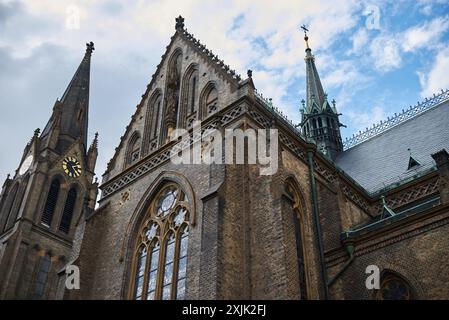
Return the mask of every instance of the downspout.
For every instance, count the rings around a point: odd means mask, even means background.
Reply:
[[[307,153],[308,157],[309,167],[309,171],[311,190],[312,203],[313,209],[315,226],[316,230],[316,234],[320,259],[320,267],[321,275],[323,280],[324,292],[324,297],[327,301],[329,295],[328,292],[327,280],[327,276],[324,258],[324,252],[319,215],[317,196],[316,183],[315,179],[314,172],[313,151],[309,150]]]
[[[327,284],[327,286],[328,288],[332,286],[332,285],[343,273],[349,266],[353,261],[355,257],[354,254],[354,246],[352,243],[348,243],[345,248],[349,256],[349,258],[343,266],[340,271],[337,272],[334,277],[329,280]]]

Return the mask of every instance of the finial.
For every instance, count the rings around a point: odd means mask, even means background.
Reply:
[[[252,71],[253,70],[249,69],[248,68],[247,73],[248,78],[252,78]]]
[[[10,179],[10,174],[8,172],[7,176],[7,180]]]
[[[94,44],[92,41],[88,43],[86,43],[86,54],[91,54],[95,49]]]
[[[180,15],[175,19],[176,21],[175,29],[178,30],[182,30],[184,27],[184,18]]]
[[[336,101],[334,98],[331,102],[334,107],[335,107],[336,103]]]
[[[40,133],[40,128],[38,128],[34,130],[34,137],[38,137]]]
[[[98,144],[98,132],[96,132],[94,136],[94,140],[93,140],[90,148],[97,148]]]
[[[303,99],[302,98],[301,102],[303,109],[305,106],[305,100]]]
[[[306,50],[311,48],[309,48],[308,39],[309,39],[307,33],[309,31],[307,27],[305,26],[307,25],[303,25],[300,27],[304,32],[304,39],[306,43]]]

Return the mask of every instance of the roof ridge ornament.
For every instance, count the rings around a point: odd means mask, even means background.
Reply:
[[[180,15],[176,18],[175,19],[176,23],[175,28],[176,30],[180,30],[184,29],[184,21],[185,19]],[[193,35],[192,36],[193,38]]]
[[[449,101],[449,89],[441,90],[441,93],[438,94],[419,102],[414,106],[402,110],[399,114],[395,113],[393,117],[389,117],[388,121],[382,120],[378,123],[373,125],[369,130],[357,133],[350,138],[346,138],[343,144],[344,150],[347,150],[355,146],[368,140],[373,137],[378,135],[410,119],[411,119],[424,112],[438,106],[447,101]]]
[[[94,44],[91,40],[89,43],[86,43],[86,54],[90,54],[88,55],[92,54],[92,53],[95,49]]]
[[[182,31],[182,36],[192,43],[192,45],[200,51],[200,53],[210,58],[211,61],[215,62],[217,67],[223,70],[223,72],[233,79],[239,81],[243,78],[233,69],[229,65],[225,64],[224,60],[220,59],[218,55],[214,54],[213,51],[207,48],[206,45],[202,44],[199,39],[195,38],[194,34],[187,31],[184,27],[184,18],[180,15],[176,20],[176,29]]]

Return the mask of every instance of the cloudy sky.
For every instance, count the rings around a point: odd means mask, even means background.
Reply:
[[[86,41],[94,41],[96,49],[92,57],[89,135],[90,139],[97,130],[101,134],[97,174],[101,176],[118,143],[174,31],[174,18],[180,14],[185,17],[186,28],[244,77],[248,68],[252,69],[256,87],[294,121],[299,121],[299,102],[305,95],[304,40],[298,27],[305,23],[310,29],[310,42],[324,87],[330,98],[336,98],[338,111],[343,114],[341,121],[348,126],[342,131],[344,138],[449,86],[449,4],[448,0],[392,1],[318,0],[198,1],[91,0],[79,1],[32,0],[26,1],[0,0],[0,181],[17,168],[24,147],[32,135],[35,128],[43,128],[50,115],[55,99],[61,96],[82,58]]]

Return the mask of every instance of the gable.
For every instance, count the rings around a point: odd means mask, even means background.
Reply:
[[[176,123],[182,127],[189,128],[196,121],[207,118],[211,113],[215,113],[239,98],[239,89],[241,77],[195,38],[182,28],[176,31],[169,44],[146,89],[126,130],[114,155],[110,162],[104,176],[104,180],[114,176],[127,168],[126,162],[128,146],[133,135],[137,132],[142,136],[141,158],[152,152],[165,143],[164,127],[163,118],[167,112],[166,106],[171,88],[169,83],[174,71],[170,68],[175,60],[179,61],[179,82],[178,111],[176,117]],[[194,84],[197,88],[194,99],[194,113],[190,112],[191,82],[192,75],[196,76]],[[160,107],[156,106],[160,103]]]

